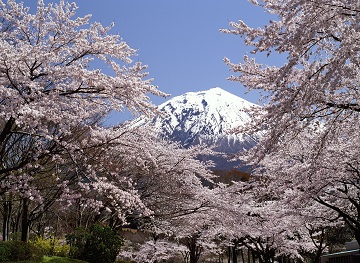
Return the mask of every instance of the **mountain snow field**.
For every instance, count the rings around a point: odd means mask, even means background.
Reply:
[[[252,108],[261,107],[217,87],[205,91],[191,92],[175,97],[160,105],[159,108],[166,115],[155,118],[153,122],[155,126],[161,134],[173,140],[179,141],[186,147],[196,144],[204,143],[210,146],[214,146],[218,150],[229,153],[234,153],[253,146],[259,138],[260,134],[251,135],[247,134],[235,134],[233,130],[244,125],[252,120],[251,114]]]

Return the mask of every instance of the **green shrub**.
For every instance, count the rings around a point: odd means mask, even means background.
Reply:
[[[85,253],[85,245],[86,241],[90,238],[90,232],[84,228],[80,227],[75,230],[73,234],[68,234],[66,237],[67,242],[70,246],[70,249],[69,256],[73,258],[82,259],[82,258]]]
[[[30,243],[18,241],[1,241],[0,244],[0,262],[13,261],[23,261],[28,260],[41,261],[43,255],[40,250]]]
[[[0,243],[0,262],[2,262],[9,261],[11,256],[11,252],[10,243],[8,242],[3,242],[5,241],[1,242]]]
[[[64,242],[66,241],[54,237],[45,239],[41,237],[37,237],[32,243],[34,246],[41,250],[44,255],[65,257],[69,255],[70,250],[70,246]]]
[[[84,260],[90,263],[111,263],[115,262],[117,256],[123,243],[123,239],[113,230],[109,227],[106,227],[98,225],[94,225],[87,229],[79,228],[74,233],[67,236],[67,240],[71,247],[70,254],[72,257]]]
[[[74,259],[63,257],[54,256],[48,257],[49,256],[44,256],[42,261],[40,262],[47,263],[88,263],[85,261]]]

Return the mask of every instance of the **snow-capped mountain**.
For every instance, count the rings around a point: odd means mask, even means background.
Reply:
[[[197,92],[189,92],[179,96],[175,97],[160,105],[159,108],[164,113],[164,117],[158,117],[154,119],[154,123],[162,135],[174,140],[179,141],[186,147],[200,143],[213,147],[216,151],[233,154],[253,146],[258,140],[260,135],[236,134],[231,130],[243,125],[247,122],[251,121],[251,108],[258,106],[228,92],[220,88],[213,88],[209,90]]]

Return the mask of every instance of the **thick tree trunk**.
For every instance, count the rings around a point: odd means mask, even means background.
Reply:
[[[242,261],[242,263],[246,263],[245,262],[244,256],[243,249],[240,250]]]
[[[237,263],[238,261],[237,262],[237,257],[238,251],[236,245],[232,246],[229,246],[228,249],[228,263]]]
[[[26,198],[25,197],[22,201],[22,209],[21,228],[21,241],[27,242],[28,241],[29,223],[29,200]]]
[[[4,203],[3,204],[4,213],[3,216],[3,227],[2,231],[3,241],[7,241],[9,240],[10,226],[11,218],[12,206],[12,202],[9,200],[5,199]]]
[[[233,263],[237,263],[237,257],[238,251],[236,245],[233,247],[232,259],[233,257]]]
[[[188,238],[187,242],[187,246],[189,250],[189,257],[190,259],[189,263],[197,263],[200,257],[202,250],[202,248],[197,245],[197,239],[198,239],[197,235]]]

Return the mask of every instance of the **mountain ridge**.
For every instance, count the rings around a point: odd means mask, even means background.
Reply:
[[[163,112],[168,117],[158,117],[153,120],[154,125],[160,132],[164,136],[176,141],[180,141],[183,146],[187,147],[194,144],[204,143],[208,145],[216,144],[217,141],[226,139],[229,146],[228,150],[239,141],[248,145],[244,148],[249,148],[257,138],[246,134],[236,134],[231,131],[243,125],[247,122],[251,121],[251,109],[258,106],[226,91],[218,87],[206,91],[190,92],[177,96],[158,106],[159,110]],[[235,151],[239,150],[237,146]],[[220,144],[224,145],[224,142]]]
[[[220,88],[216,87],[205,91],[189,92],[171,99],[158,106],[159,110],[164,114],[154,118],[151,122],[161,135],[161,136],[178,142],[185,147],[189,147],[193,145],[204,144],[212,148],[216,152],[228,155],[228,157],[208,157],[216,163],[216,169],[232,169],[240,164],[239,162],[229,161],[230,157],[242,151],[249,149],[255,145],[261,136],[261,134],[237,134],[231,131],[239,127],[243,127],[247,122],[251,122],[252,118],[252,110],[261,107]]]

